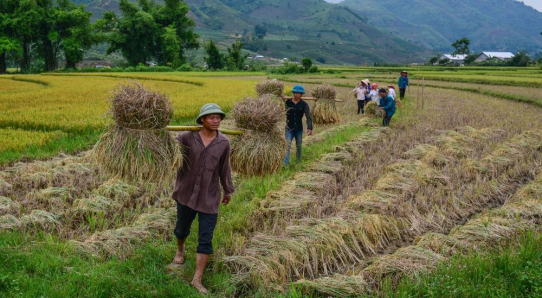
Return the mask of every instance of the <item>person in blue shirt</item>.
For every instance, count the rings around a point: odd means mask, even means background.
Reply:
[[[395,113],[396,109],[395,102],[392,96],[390,96],[385,88],[380,88],[379,91],[380,100],[379,101],[379,106],[385,113],[382,124],[385,127],[389,126],[392,117]]]
[[[398,85],[400,92],[400,99],[403,100],[405,96],[406,88],[407,88],[409,84],[408,73],[407,71],[403,71],[402,70],[401,75],[398,80]]]
[[[287,144],[287,149],[284,161],[285,166],[288,166],[290,162],[290,152],[293,139],[296,139],[296,158],[297,162],[301,161],[303,128],[302,120],[304,115],[306,117],[307,127],[307,135],[311,135],[313,127],[312,124],[312,119],[309,105],[301,98],[305,91],[302,85],[295,85],[292,91],[294,98],[285,101],[286,113],[286,121],[285,136]]]

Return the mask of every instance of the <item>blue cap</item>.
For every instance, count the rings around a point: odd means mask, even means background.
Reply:
[[[305,94],[305,92],[304,87],[300,85],[296,85],[296,87],[295,85],[292,91],[292,93],[298,93]]]

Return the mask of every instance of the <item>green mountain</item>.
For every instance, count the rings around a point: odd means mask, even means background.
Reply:
[[[379,28],[386,32],[394,33],[416,43],[420,43],[429,48],[442,52],[451,50],[451,45],[455,40],[465,37],[471,39],[471,49],[478,52],[483,51],[512,51],[527,50],[531,52],[539,52],[542,48],[542,13],[518,1],[511,0],[350,0],[346,0],[337,4],[350,8]]]
[[[230,44],[238,37],[243,38],[247,49],[253,53],[279,59],[286,58],[299,61],[305,56],[330,64],[365,64],[375,62],[392,62],[399,63],[423,61],[429,54],[426,48],[408,41],[394,34],[384,33],[352,10],[346,7],[334,5],[321,0],[186,0],[191,10],[190,14],[197,24],[197,31],[204,40],[214,39],[222,48]],[[118,11],[118,0],[74,0],[86,5],[96,19],[108,10]],[[255,29],[259,30],[261,36],[262,28],[265,35],[261,38],[256,38]]]

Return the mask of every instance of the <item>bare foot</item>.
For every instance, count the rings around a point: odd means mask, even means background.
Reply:
[[[172,262],[174,264],[180,264],[178,265],[184,264],[185,261],[184,256],[184,251],[182,251],[179,249],[178,249],[174,258]]]
[[[196,289],[202,294],[206,295],[208,292],[208,290],[204,287],[200,281],[193,280],[191,283],[194,288]]]

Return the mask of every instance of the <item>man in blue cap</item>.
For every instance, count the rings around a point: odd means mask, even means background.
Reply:
[[[195,274],[191,283],[199,292],[206,294],[207,290],[202,284],[202,276],[210,256],[213,252],[212,241],[214,230],[216,226],[219,208],[219,204],[228,205],[234,189],[231,177],[230,156],[230,143],[228,138],[218,131],[219,126],[225,114],[218,105],[212,103],[202,106],[196,122],[202,126],[201,130],[192,132],[185,132],[178,135],[177,139],[182,146],[184,161],[178,172],[172,199],[177,200],[177,221],[174,233],[177,239],[177,252],[172,264],[183,264],[185,260],[185,242],[191,230],[192,223],[197,214],[199,224]],[[221,185],[224,193],[221,201]]]
[[[302,100],[302,96],[305,92],[304,88],[300,85],[296,85],[292,91],[294,98],[286,100],[285,104],[286,108],[286,130],[285,135],[287,143],[287,150],[284,165],[289,166],[291,146],[294,137],[296,141],[296,157],[298,163],[301,160],[303,128],[302,120],[304,115],[306,117],[307,127],[307,135],[312,135],[312,119],[309,106],[306,102]]]

